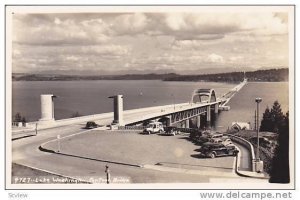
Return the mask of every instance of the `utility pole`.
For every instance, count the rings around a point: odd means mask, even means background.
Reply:
[[[255,165],[254,164],[255,168],[254,170],[258,173],[261,173],[263,170],[263,161],[260,160],[259,149],[259,144],[260,140],[259,135],[259,103],[262,102],[262,98],[258,97],[254,99],[257,104],[256,121],[257,140],[257,146],[256,153],[256,157],[254,161]]]
[[[254,122],[254,130],[257,130],[257,119],[256,121],[257,115],[257,114],[255,109]]]
[[[256,116],[257,126],[256,124],[257,128],[256,131],[257,129],[257,152],[256,156],[257,160],[260,160],[259,153],[259,104],[262,100],[262,98],[258,98],[260,97],[256,98],[255,100],[257,104],[257,118]]]

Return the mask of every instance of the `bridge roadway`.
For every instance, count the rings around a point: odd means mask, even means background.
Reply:
[[[124,111],[124,114],[125,124],[129,124],[149,119],[161,117],[170,115],[173,113],[189,110],[198,108],[203,107],[205,107],[216,104],[221,102],[219,101],[216,102],[210,103],[205,103],[201,102],[197,103],[187,103],[168,105],[155,107],[136,109],[134,110]]]
[[[175,104],[160,106],[141,108],[129,110],[125,110],[123,114],[124,116],[124,120],[125,124],[129,124],[139,122],[145,120],[171,115],[173,113],[189,110],[216,104],[222,102],[218,99],[216,102],[210,103],[198,102],[200,103],[187,103]],[[87,121],[94,121],[101,125],[109,125],[113,120],[113,114],[112,112],[106,113],[94,115],[80,117],[68,119],[57,120],[52,123],[54,124],[46,124],[46,126],[38,125],[38,130],[57,127],[62,126],[70,125],[83,124]],[[12,127],[12,139],[18,139],[16,138],[26,137],[26,135],[34,134],[35,126],[35,122],[31,122],[32,128],[18,128]]]

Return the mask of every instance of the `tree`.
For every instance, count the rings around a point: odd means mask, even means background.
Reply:
[[[21,122],[26,123],[27,121],[25,117],[22,117],[22,118]]]
[[[287,112],[282,123],[278,126],[278,131],[279,135],[278,140],[278,146],[276,147],[274,156],[272,162],[269,182],[274,183],[289,183],[290,181],[289,160],[289,113]]]
[[[83,116],[77,111],[74,113],[72,113],[71,118],[73,118]]]
[[[263,118],[261,122],[260,131],[266,131],[278,133],[279,131],[279,127],[283,125],[284,119],[285,117],[281,109],[281,106],[278,101],[275,101],[271,109],[271,110],[267,107],[263,115]]]
[[[278,101],[275,101],[271,109],[271,110],[267,107],[263,115],[263,120],[262,118],[260,130],[263,131],[268,131],[278,133],[278,145],[275,150],[273,158],[271,162],[271,168],[269,172],[270,177],[269,182],[274,183],[290,183],[289,164],[289,115],[288,111],[285,116],[282,111],[281,106]]]
[[[269,107],[267,107],[263,115],[263,117],[261,122],[260,131],[269,131],[273,130],[273,126],[271,114]]]
[[[16,114],[14,117],[13,121],[16,122],[22,122],[22,117],[20,113],[19,112],[17,113]],[[25,118],[24,117],[24,119],[25,119]]]
[[[274,103],[272,108],[270,112],[271,112],[271,117],[273,124],[273,128],[272,132],[278,133],[279,131],[280,126],[284,125],[282,124],[285,118],[285,117],[281,109],[281,106],[277,100]]]

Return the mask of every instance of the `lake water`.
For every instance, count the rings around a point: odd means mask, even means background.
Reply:
[[[102,80],[98,81],[36,81],[12,82],[12,114],[15,115],[18,111],[29,121],[37,121],[40,117],[40,94],[53,94],[59,96],[55,101],[55,119],[70,118],[73,113],[77,112],[82,115],[87,115],[108,112],[112,112],[113,108],[112,99],[107,97],[118,94],[124,94],[124,110],[130,109],[178,103],[189,102],[193,91],[200,88],[214,88],[216,92],[217,96],[221,96],[236,85],[234,84],[207,82],[166,82],[155,80],[148,81],[142,80]],[[232,110],[220,112],[215,125],[216,129],[224,129],[231,125],[232,121],[254,122],[254,111],[256,107],[255,97],[262,97],[263,101],[260,105],[262,113],[268,104],[270,108],[276,99],[281,103],[284,112],[288,111],[288,83],[284,82],[278,83],[249,83],[237,94],[233,97],[229,104]]]
[[[236,121],[246,122],[250,122],[252,127],[254,124],[254,119],[256,107],[257,105],[255,101],[255,97],[261,97],[262,101],[260,104],[260,111],[259,116],[261,120],[262,115],[267,107],[271,108],[273,104],[277,99],[281,106],[282,110],[285,114],[289,109],[289,88],[287,82],[266,82],[260,83],[250,82],[243,88],[230,100],[229,104],[231,108],[230,111],[225,112],[225,111],[219,113],[216,123],[217,128],[222,130],[227,129],[228,126],[231,126],[231,122]]]

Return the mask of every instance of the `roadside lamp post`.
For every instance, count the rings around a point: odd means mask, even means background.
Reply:
[[[61,145],[60,141],[61,137],[60,135],[57,135],[57,152],[59,153],[61,150]]]
[[[105,171],[106,175],[107,184],[111,183],[110,182],[110,173],[109,166],[108,165],[104,166],[106,167]]]
[[[256,121],[257,119],[256,124],[257,128],[256,126],[257,132],[257,147],[256,158],[258,162],[260,160],[259,153],[259,103],[262,102],[262,98],[258,97],[255,99],[255,101],[257,104],[257,114]]]

